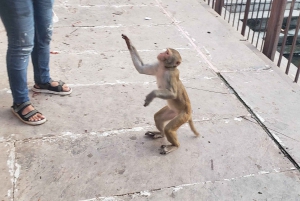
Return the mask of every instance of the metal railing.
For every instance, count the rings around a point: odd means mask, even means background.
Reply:
[[[298,82],[300,71],[300,36],[298,31],[300,27],[300,0],[204,0],[220,15],[234,27],[251,43],[273,61],[276,60],[277,66],[285,69],[285,73],[293,78],[294,82]],[[291,66],[292,68],[292,74],[291,71]]]

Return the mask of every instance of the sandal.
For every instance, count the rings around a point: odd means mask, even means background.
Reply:
[[[29,120],[30,118],[38,113],[41,114],[40,112],[35,109],[31,111],[24,115],[22,113],[25,108],[32,104],[28,101],[19,105],[15,104],[11,107],[12,112],[23,122],[30,125],[38,125],[42,124],[46,122],[46,118],[43,119],[38,121],[31,121]]]
[[[72,93],[72,90],[69,86],[70,90],[68,91],[63,91],[63,87],[62,87],[65,83],[60,80],[61,81],[56,81],[58,82],[58,86],[53,87],[50,83],[54,81],[51,79],[50,78],[50,82],[45,84],[35,84],[32,89],[32,91],[40,93],[46,93],[60,95],[68,95]],[[35,87],[38,86],[39,88]]]

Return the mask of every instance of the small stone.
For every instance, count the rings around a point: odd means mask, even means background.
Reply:
[[[130,137],[131,140],[136,140],[138,138],[135,136]]]
[[[122,15],[124,13],[120,11],[117,11],[111,14],[119,15]]]

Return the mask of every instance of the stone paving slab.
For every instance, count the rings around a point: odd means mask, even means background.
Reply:
[[[123,195],[107,197],[98,197],[85,200],[86,201],[103,201],[107,200],[120,201],[135,201],[178,200],[204,200],[217,201],[221,200],[224,201],[239,200],[243,201],[254,200],[300,200],[300,195],[298,192],[300,192],[299,183],[300,183],[299,172],[296,170],[277,173],[270,173],[253,175],[213,182],[203,182],[192,184],[183,185],[150,191],[144,191],[127,195]],[[269,185],[275,183],[277,185]],[[295,194],[291,192],[295,192]]]
[[[15,175],[14,172],[15,165],[14,150],[14,143],[12,142],[0,142],[0,173],[1,171],[0,178],[1,183],[0,186],[0,200],[2,201],[6,201],[10,200],[13,196],[13,187],[15,180],[14,181],[14,176],[18,177],[18,171]],[[0,136],[0,141],[2,140],[2,136]]]
[[[152,5],[153,6],[143,5],[130,5],[116,6],[112,4],[104,4],[103,6],[99,5],[93,6],[86,6],[70,5],[67,7],[55,7],[54,10],[60,20],[55,24],[55,27],[65,27],[63,26],[72,27],[70,26],[77,27],[106,27],[106,26],[114,28],[116,27],[131,26],[153,26],[157,25],[170,24],[170,22],[159,9],[159,7]],[[134,14],[134,17],[131,16]]]
[[[68,54],[64,53],[51,55],[51,75],[54,80],[60,79],[72,86],[91,85],[97,85],[113,83],[140,83],[155,82],[155,77],[153,76],[143,75],[138,73],[133,65],[128,51],[122,52],[106,52],[99,54]],[[183,59],[182,63],[179,68],[180,72],[180,76],[183,81],[194,78],[195,79],[215,79],[216,75],[208,68],[195,51],[187,49],[179,49]],[[154,50],[146,52],[141,51],[140,55],[145,63],[152,63],[156,61],[156,55],[165,50]],[[9,88],[8,78],[5,65],[0,72],[0,76],[4,78],[0,80],[1,90]],[[33,68],[31,63],[28,68],[28,86],[32,87],[34,83],[33,80]],[[0,57],[0,62],[5,63],[4,57]]]
[[[194,38],[193,43],[199,47],[204,46],[208,55],[208,60],[212,66],[219,70],[228,82],[237,92],[256,114],[258,114],[278,139],[282,146],[284,146],[294,159],[299,163],[300,157],[298,149],[300,140],[299,135],[300,123],[299,113],[300,109],[297,103],[299,99],[300,90],[292,86],[292,80],[283,79],[279,74],[284,74],[278,71],[276,65],[266,62],[262,59],[263,55],[256,50],[250,49],[248,43],[243,40],[241,35],[233,29],[222,19],[218,17],[214,11],[206,5],[206,2],[201,5],[192,0],[193,4],[185,5],[183,9],[190,9],[190,7],[198,7],[189,13],[189,16],[185,16],[181,13],[174,15],[175,19],[182,22],[179,26],[179,31],[181,27],[187,33],[186,38]],[[203,22],[204,26],[197,26],[197,21],[193,20],[189,21],[184,19],[188,17],[198,19],[211,18],[211,21]],[[178,9],[175,3],[168,7],[168,12]],[[202,38],[208,38],[211,40],[202,40]],[[228,51],[230,49],[233,51]]]
[[[6,34],[0,24],[0,63],[3,67],[0,71],[0,126],[0,156],[1,181],[5,181],[4,188],[0,188],[0,199],[9,200],[12,196],[16,200],[166,200],[247,200],[283,199],[299,200],[299,174],[261,127],[239,117],[243,116],[252,120],[248,112],[232,93],[209,67],[217,68],[252,109],[263,119],[265,124],[284,134],[297,132],[283,118],[292,118],[291,125],[298,125],[295,116],[297,107],[285,107],[283,99],[296,105],[298,91],[292,92],[285,81],[269,69],[266,62],[244,42],[242,37],[212,11],[203,1],[191,0],[185,2],[165,0],[161,1],[119,0],[112,1],[102,0],[75,0],[69,1],[57,0],[54,9],[60,19],[54,26],[51,60],[51,74],[55,78],[67,81],[74,89],[74,93],[66,97],[53,96],[40,94],[30,94],[33,104],[49,118],[48,122],[42,126],[32,127],[23,124],[15,118],[9,110],[11,103],[11,95],[7,89],[5,64]],[[148,107],[143,107],[144,96],[155,87],[154,78],[140,75],[134,70],[123,40],[120,35],[126,33],[133,41],[145,61],[151,61],[163,48],[170,47],[177,48],[183,56],[183,63],[180,67],[181,77],[192,100],[193,114],[196,128],[203,136],[195,139],[187,125],[182,126],[178,131],[181,147],[176,151],[167,156],[161,156],[158,152],[158,148],[161,144],[166,143],[165,139],[153,140],[144,137],[145,130],[154,129],[153,114],[164,105],[164,101],[156,100]],[[297,155],[298,142],[280,134],[279,138],[293,156]],[[285,83],[274,92],[275,81]],[[33,85],[31,71],[29,70],[28,86]],[[279,100],[274,107],[272,98]],[[151,16],[151,20],[144,19]]]
[[[259,126],[247,122],[233,119],[227,122],[222,121],[208,121],[195,124],[198,128],[200,125],[203,138],[195,138],[189,128],[185,126],[179,129],[178,134],[181,146],[177,151],[165,156],[159,154],[158,149],[161,144],[166,143],[165,139],[152,140],[144,136],[145,128],[138,130],[131,129],[105,133],[83,134],[72,134],[56,137],[20,141],[16,142],[16,152],[17,158],[16,163],[20,165],[20,174],[15,193],[15,200],[78,200],[104,196],[119,195],[147,190],[164,188],[186,184],[213,181],[220,181],[255,174],[273,173],[291,170],[292,165],[278,150],[273,141],[269,139]],[[269,186],[277,185],[274,183]]]
[[[210,33],[201,30],[202,27],[190,25],[197,22],[191,21],[182,23],[181,26],[195,38],[195,44],[207,46],[207,51],[210,55],[210,62],[218,69],[228,82],[255,113],[260,116],[265,124],[275,136],[281,144],[292,156],[299,164],[300,158],[298,149],[300,140],[299,135],[300,123],[299,113],[300,109],[297,103],[300,97],[300,89],[292,86],[292,80],[283,79],[279,74],[284,74],[277,70],[275,64],[271,64],[262,60],[263,55],[257,57],[258,53],[246,45],[247,42],[241,41],[240,36],[236,37],[237,31],[235,34],[233,29],[227,29],[231,26],[222,19],[216,18],[212,24],[205,27]],[[201,40],[207,33],[212,41],[205,40]],[[203,15],[216,15],[212,12],[202,12]],[[205,4],[206,10],[211,10]],[[223,29],[226,31],[219,31],[216,29]],[[235,51],[226,51],[232,49]]]
[[[240,95],[261,119],[261,120],[269,129],[281,144],[294,159],[298,164],[300,161],[300,154],[298,150],[300,139],[299,133],[300,125],[300,120],[299,115],[300,107],[298,103],[300,99],[300,93],[292,89],[285,81],[281,80],[277,74],[272,71],[267,71],[258,73],[252,72],[227,73],[223,74],[224,76]],[[252,89],[256,89],[254,93],[249,93]]]
[[[102,1],[96,0],[80,0],[80,5],[110,5],[114,6],[131,5],[152,5],[156,2],[154,1],[133,0],[101,0]]]
[[[57,54],[52,56],[52,66],[55,66],[51,72],[55,77],[63,75],[66,82],[72,84],[91,84],[112,83],[117,81],[126,83],[129,82],[135,82],[139,83],[144,82],[155,82],[155,76],[142,75],[137,72],[132,62],[130,55],[128,51],[122,52],[105,52],[98,55],[85,54],[81,55],[75,54]],[[179,50],[182,55],[183,61],[179,67],[181,79],[197,78],[210,79],[215,76],[203,62],[201,62],[201,58],[197,56],[195,51],[187,49]],[[152,50],[147,52],[141,51],[140,54],[141,57],[145,63],[151,63],[156,62],[156,55],[165,50]]]
[[[176,20],[180,22],[177,28],[186,39],[191,39],[194,44],[212,64],[215,68],[222,72],[246,71],[266,68],[264,62],[246,46],[240,44],[244,44],[245,39],[225,21],[216,16],[218,15],[205,5],[208,3],[199,3],[200,1],[190,1],[193,3],[184,5],[181,9],[186,12],[178,12],[169,20]],[[170,3],[166,12],[173,14],[173,10],[179,9],[178,6],[182,7],[182,4]],[[185,15],[185,14],[189,9],[188,16]],[[192,18],[192,20],[187,20],[187,18]],[[163,6],[168,3],[163,3],[162,6]],[[209,19],[209,21],[203,19]]]
[[[144,50],[151,50],[155,49],[160,51],[165,48],[169,47],[178,48],[190,48],[187,40],[181,37],[180,33],[178,33],[177,29],[172,26],[140,27],[136,27],[124,26],[126,27],[113,28],[87,28],[65,27],[54,28],[54,33],[53,42],[51,48],[54,52],[55,51],[66,53],[82,53],[99,54],[107,52],[118,52],[121,50],[128,50],[125,43],[120,34],[126,34],[132,39],[133,43],[137,49]],[[169,36],[166,37],[153,37],[149,38],[149,33],[150,31],[152,36],[165,34]],[[81,41],[79,42],[75,42],[73,41]]]
[[[148,93],[157,87],[155,83],[151,83],[143,85],[139,84],[116,84],[83,86],[74,87],[74,92],[70,95],[66,97],[55,96],[43,94],[35,94],[31,93],[31,101],[49,120],[41,127],[36,127],[28,126],[16,119],[9,109],[12,95],[5,92],[1,92],[1,98],[0,102],[3,107],[1,108],[0,117],[3,126],[2,135],[5,139],[9,138],[12,134],[16,134],[14,139],[37,138],[43,136],[60,134],[69,131],[73,133],[86,133],[98,131],[112,130],[150,125],[154,126],[153,119],[153,114],[165,105],[165,101],[157,99],[147,107],[143,107],[144,99]],[[234,118],[243,115],[249,114],[242,106],[240,102],[232,95],[224,85],[221,85],[220,81],[215,79],[192,79],[185,83],[192,103],[194,119],[199,121],[211,119]],[[212,91],[204,91],[200,89],[209,89],[214,86]],[[81,122],[80,127],[77,122]]]
[[[6,55],[7,45],[7,39],[6,32],[2,23],[2,21],[0,21],[0,55],[1,57],[5,55]],[[5,64],[4,62],[3,64]],[[2,66],[2,63],[1,64]]]
[[[72,1],[57,0],[55,3],[54,7],[59,7],[64,6],[62,7],[67,7],[71,5],[76,6],[112,6],[116,7],[127,6],[134,6],[138,5],[138,6],[142,5],[146,6],[147,5],[152,5],[156,2],[155,1],[151,1],[133,0],[72,0]]]
[[[7,73],[6,68],[6,61],[4,56],[0,56],[0,64],[1,68],[0,73],[1,78],[2,78],[0,82],[1,87],[0,90],[5,90],[3,89],[7,90],[9,87],[9,82]]]

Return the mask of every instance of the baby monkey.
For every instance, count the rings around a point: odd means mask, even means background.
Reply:
[[[183,85],[179,78],[179,71],[177,68],[180,64],[182,60],[179,52],[174,49],[168,48],[157,56],[158,61],[152,64],[144,64],[134,46],[126,35],[122,34],[122,37],[125,41],[130,52],[133,63],[137,71],[141,74],[151,75],[156,76],[156,78],[158,89],[151,92],[146,96],[144,106],[148,106],[154,98],[159,98],[167,100],[167,105],[158,111],[154,116],[155,124],[159,132],[155,131],[149,131],[144,134],[155,139],[166,136],[171,145],[162,145],[161,148],[160,154],[167,154],[177,149],[180,145],[178,141],[176,132],[179,127],[185,123],[188,122],[192,131],[197,137],[199,134],[196,130],[193,123],[191,113],[192,113],[190,100],[184,86]]]

